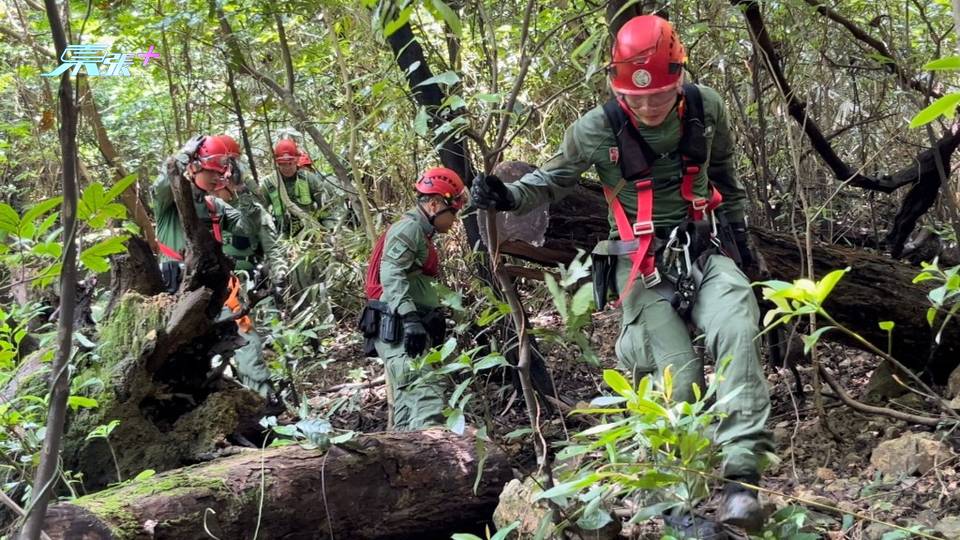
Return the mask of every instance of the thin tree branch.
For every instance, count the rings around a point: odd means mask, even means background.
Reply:
[[[851,21],[819,0],[803,0],[808,4],[815,8],[817,12],[847,29],[855,38],[869,46],[889,60],[886,64],[891,66],[901,84],[929,97],[938,98],[942,97],[942,93],[934,91],[924,86],[922,81],[917,80],[909,75],[900,65],[893,54],[883,42],[875,38]]]
[[[49,500],[53,493],[60,454],[70,386],[69,381],[69,365],[73,342],[74,313],[76,301],[76,268],[77,246],[75,240],[78,199],[76,176],[77,151],[76,146],[77,114],[73,99],[73,91],[68,70],[61,75],[58,95],[60,111],[60,143],[62,155],[62,178],[63,200],[62,207],[64,255],[60,283],[60,294],[57,354],[52,366],[53,377],[50,384],[51,391],[46,429],[39,462],[32,486],[32,496],[20,537],[23,540],[38,540],[42,531]],[[67,49],[67,39],[55,0],[45,0],[46,11],[56,49],[60,58]]]

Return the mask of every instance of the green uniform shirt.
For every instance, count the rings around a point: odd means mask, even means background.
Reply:
[[[593,165],[603,185],[615,188],[622,178],[619,164],[612,161],[610,149],[618,146],[601,105],[581,117],[566,130],[560,150],[543,167],[508,186],[519,205],[518,213],[523,213],[543,204],[561,199],[575,186],[582,173]],[[724,198],[720,208],[730,221],[740,222],[744,220],[746,193],[735,174],[732,138],[728,123],[726,109],[718,93],[711,88],[699,86],[703,102],[708,158],[695,182],[694,192],[699,196],[708,197],[708,177]],[[675,109],[661,125],[654,128],[641,126],[639,130],[646,141],[659,156],[652,165],[654,188],[653,220],[656,227],[674,227],[688,214],[689,203],[681,197],[681,157],[677,151],[681,134],[681,122]],[[632,224],[635,220],[637,205],[636,191],[632,183],[626,183],[617,194]],[[618,236],[612,213],[608,213],[612,237]]]
[[[272,276],[281,277],[284,272],[284,263],[283,258],[276,248],[277,234],[273,220],[270,215],[253,194],[246,192],[238,194],[236,208],[244,215],[248,228],[248,233],[240,235],[225,231],[223,250],[226,255],[235,261],[237,270],[252,271],[258,263],[266,262],[265,267]]]
[[[174,251],[182,253],[186,246],[185,235],[173,197],[173,193],[169,173],[168,160],[163,166],[163,170],[152,187],[154,216],[156,220],[156,230],[157,240]],[[221,229],[225,232],[246,231],[249,227],[240,212],[220,199],[213,196],[212,200],[217,214],[220,218]],[[192,191],[192,196],[197,214],[201,222],[212,230],[212,221],[205,199],[205,194],[194,187]],[[166,262],[172,260],[161,254],[160,262]]]
[[[315,217],[325,226],[333,225],[326,216],[325,207],[325,194],[324,179],[312,172],[300,168],[294,177],[283,179],[285,189],[291,201]],[[278,173],[273,177],[265,179],[265,188],[270,201],[271,210],[279,230],[285,232],[297,232],[301,227],[295,215],[285,207],[281,198],[277,181]]]
[[[413,209],[405,214],[389,228],[384,243],[380,269],[380,279],[383,290],[381,300],[389,305],[390,309],[402,316],[418,310],[422,312],[432,310],[439,306],[440,300],[434,285],[436,278],[424,274],[421,269],[426,262],[435,229],[418,209]]]

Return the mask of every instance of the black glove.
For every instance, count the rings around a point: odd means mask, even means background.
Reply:
[[[474,206],[481,209],[488,209],[493,208],[499,211],[510,211],[515,210],[518,206],[517,202],[504,183],[496,175],[485,175],[481,174],[476,177],[471,188],[471,196]]]
[[[411,356],[419,356],[425,350],[427,342],[427,333],[418,315],[414,313],[404,316],[403,327],[403,344],[406,353]]]
[[[742,268],[747,268],[753,266],[755,261],[749,245],[747,228],[745,222],[731,222],[730,225],[737,248],[740,255]]]

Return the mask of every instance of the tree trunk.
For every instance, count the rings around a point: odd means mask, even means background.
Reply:
[[[370,434],[323,452],[295,446],[246,451],[234,456],[162,474],[51,507],[47,514],[47,533],[54,539],[104,540],[109,539],[209,539],[205,526],[217,538],[251,538],[258,527],[260,540],[282,538],[286,540],[326,538],[372,539],[377,538],[424,538],[473,529],[490,518],[503,485],[513,477],[505,453],[489,447],[485,461],[476,452],[476,440],[439,430]],[[475,494],[474,484],[480,462],[484,468]]]

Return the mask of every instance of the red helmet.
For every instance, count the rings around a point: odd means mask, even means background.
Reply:
[[[312,160],[305,152],[301,153],[297,163],[298,167],[304,167],[312,165]]]
[[[295,162],[299,159],[300,153],[295,141],[288,139],[283,139],[276,143],[274,150],[275,159],[277,163],[286,163]]]
[[[222,175],[226,173],[229,168],[229,159],[228,150],[222,139],[216,136],[207,136],[203,141],[197,151],[196,156],[196,162],[201,170],[212,170]]]
[[[610,74],[610,82],[614,91],[621,94],[638,95],[660,92],[679,85],[682,69],[686,59],[684,48],[669,22],[657,15],[643,15],[632,18],[622,26],[618,33],[613,47]]]
[[[234,138],[226,134],[222,134],[215,137],[219,138],[223,142],[227,150],[227,153],[231,155],[231,157],[239,157],[241,153],[240,148],[237,142]]]
[[[416,182],[415,188],[418,193],[426,195],[439,195],[446,199],[450,207],[460,210],[466,202],[465,187],[459,175],[451,169],[443,167],[436,167],[425,170]]]

